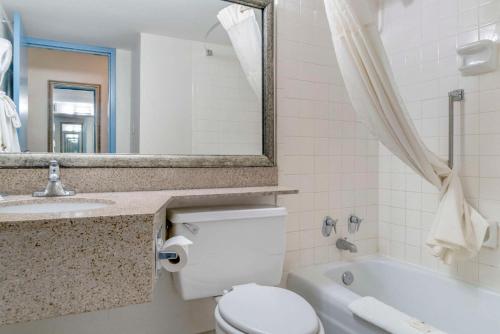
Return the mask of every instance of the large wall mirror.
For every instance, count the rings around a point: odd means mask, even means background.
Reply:
[[[3,91],[8,91],[16,108],[17,116],[3,121],[11,128],[10,138],[2,139],[0,167],[18,167],[41,166],[54,156],[67,166],[143,167],[252,166],[273,166],[275,160],[273,20],[273,5],[271,0],[144,0],[140,1],[100,0],[77,1],[69,0],[0,0],[3,18],[1,38],[12,43],[12,66],[4,71]],[[3,50],[0,42],[0,52],[8,56],[7,46]]]

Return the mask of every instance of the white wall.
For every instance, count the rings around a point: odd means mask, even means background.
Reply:
[[[409,1],[384,0],[384,26],[382,35],[396,79],[412,118],[420,134],[430,149],[447,159],[448,109],[447,95],[449,91],[459,88],[465,89],[465,103],[463,109],[456,111],[456,124],[455,153],[456,165],[461,166],[462,180],[467,199],[487,218],[500,220],[500,110],[500,70],[479,76],[463,77],[458,73],[455,46],[477,40],[479,31],[481,38],[498,39],[500,20],[500,1],[415,0]],[[439,194],[433,187],[414,173],[385,149],[381,147],[380,170],[380,249],[383,254],[438,270],[451,276],[500,291],[500,250],[483,250],[476,259],[447,266],[435,259],[424,244],[438,204]]]
[[[149,34],[141,34],[140,49],[140,154],[189,154],[191,147],[192,82],[191,43],[190,41]]]
[[[130,144],[130,153],[139,153],[140,147],[140,100],[141,102],[140,93],[140,46],[140,35],[138,34],[136,38],[134,47],[131,51],[131,95],[131,103],[130,126],[131,133]]]
[[[116,153],[131,153],[131,139],[132,135],[131,128],[132,88],[132,51],[117,49],[116,52]]]

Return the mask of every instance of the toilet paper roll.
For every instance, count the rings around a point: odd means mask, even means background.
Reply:
[[[170,272],[178,272],[187,265],[188,261],[188,246],[194,244],[190,240],[183,236],[175,236],[166,240],[162,247],[161,246],[161,251],[166,252],[175,252],[178,256],[178,258],[174,260],[170,260],[164,259],[160,261],[161,266],[166,270]]]

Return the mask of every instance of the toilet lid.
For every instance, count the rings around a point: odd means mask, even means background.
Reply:
[[[305,299],[293,292],[285,289],[273,287],[261,286],[254,284],[235,286],[233,290],[221,298],[218,304],[219,312],[222,318],[232,326],[239,330],[249,334],[317,334],[319,330],[319,322],[316,314],[314,310]]]

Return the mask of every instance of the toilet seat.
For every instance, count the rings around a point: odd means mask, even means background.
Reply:
[[[243,333],[248,334],[318,334],[323,333],[321,324],[314,310],[309,303],[296,293],[285,289],[254,284],[235,286],[232,291],[226,294],[220,299],[215,311],[215,315],[218,332],[233,334]]]

